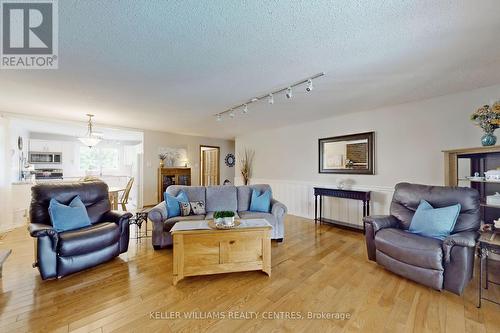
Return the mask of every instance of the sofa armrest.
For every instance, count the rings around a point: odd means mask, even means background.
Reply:
[[[479,236],[478,232],[474,231],[465,231],[453,234],[452,234],[445,238],[442,244],[443,250],[445,257],[445,262],[449,262],[451,258],[451,253],[453,246],[471,247],[472,248],[476,246],[476,242]]]
[[[52,247],[54,251],[56,250],[58,242],[59,236],[58,232],[50,225],[43,224],[37,223],[30,223],[28,226],[28,230],[30,234],[31,237],[38,238],[42,237],[47,236],[51,239],[52,243]]]
[[[153,225],[159,223],[161,223],[168,218],[168,214],[167,207],[165,201],[162,201],[150,210],[148,214],[148,218],[153,222]]]
[[[372,226],[373,230],[374,236],[379,230],[387,228],[397,228],[398,226],[398,219],[391,215],[370,215],[372,216],[367,216],[363,218],[363,222],[366,224],[370,224]]]
[[[287,214],[287,207],[282,203],[275,199],[272,199],[271,202],[271,212],[274,216],[279,217],[283,216]]]

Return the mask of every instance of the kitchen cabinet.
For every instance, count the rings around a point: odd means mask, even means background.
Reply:
[[[31,139],[30,142],[30,146],[29,150],[32,152],[62,152],[63,148],[63,144],[59,141],[45,140]]]

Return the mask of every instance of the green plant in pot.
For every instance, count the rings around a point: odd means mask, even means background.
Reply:
[[[214,222],[217,224],[221,224],[227,226],[232,226],[234,225],[235,213],[232,211],[218,211],[214,212]]]
[[[496,129],[500,127],[500,100],[490,105],[485,105],[481,107],[477,110],[471,115],[471,120],[475,122],[478,126],[482,128],[485,134],[481,137],[481,142],[483,146],[490,146],[495,145],[497,139],[495,135],[493,134]]]

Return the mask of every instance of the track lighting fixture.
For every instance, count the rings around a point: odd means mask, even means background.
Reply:
[[[249,104],[258,102],[262,100],[267,100],[270,105],[274,104],[274,95],[276,94],[285,93],[286,97],[289,99],[293,97],[293,88],[305,84],[307,85],[305,89],[308,93],[313,90],[313,85],[312,80],[316,79],[325,75],[326,73],[322,72],[311,76],[307,78],[296,82],[283,88],[275,90],[257,97],[253,97],[249,100],[241,104],[233,106],[225,111],[219,113],[215,115],[217,121],[222,121],[223,116],[227,114],[231,118],[235,118],[235,110],[241,109],[241,114],[247,114],[248,110]]]
[[[272,105],[273,103],[274,105],[274,97],[272,93],[271,92],[268,96],[268,103]]]
[[[307,92],[311,92],[313,90],[313,86],[312,81],[310,78],[307,82],[306,92],[307,90]]]

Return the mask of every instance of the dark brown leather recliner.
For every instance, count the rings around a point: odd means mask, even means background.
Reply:
[[[126,212],[111,211],[107,185],[99,180],[89,182],[67,183],[38,184],[32,187],[32,196],[30,208],[30,224],[28,228],[31,236],[36,238],[36,260],[35,264],[39,269],[42,279],[58,278],[92,267],[109,260],[128,250],[129,236],[129,218],[133,215]],[[48,209],[51,197],[64,204],[68,204],[78,194],[86,207],[92,226],[63,232],[56,232],[52,227]]]
[[[460,295],[472,277],[474,265],[474,251],[480,225],[480,207],[479,194],[475,189],[462,187],[452,187],[430,186],[405,183],[400,183],[396,185],[390,209],[390,215],[384,216],[369,216],[364,218],[366,243],[369,260],[375,261],[389,270],[397,274],[432,288],[439,290],[444,289]],[[442,240],[425,237],[407,232],[416,209],[422,199],[426,200],[435,208],[448,206],[461,203],[461,210],[455,226],[450,236]]]

